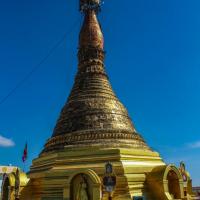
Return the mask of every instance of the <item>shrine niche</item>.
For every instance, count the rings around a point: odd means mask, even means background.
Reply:
[[[179,179],[177,175],[174,171],[171,170],[171,172],[170,170],[167,176],[168,184],[168,189],[171,196],[176,199],[180,199],[181,198],[181,194],[179,182]]]
[[[2,185],[2,200],[8,200],[10,195],[9,196],[9,192],[10,182],[8,177],[6,177],[5,176],[4,181]]]
[[[183,180],[180,172],[178,168],[171,164],[170,165],[166,165],[155,167],[147,176],[147,182],[148,190],[149,190],[151,194],[147,194],[149,199],[157,200],[158,199],[166,200],[171,199],[184,199],[184,189]]]
[[[72,181],[70,191],[71,189],[71,198],[69,199],[76,200],[92,200],[92,184],[90,179],[87,175],[83,174],[78,174],[80,175],[75,176]]]
[[[181,174],[183,179],[184,189],[184,196],[186,197],[189,195],[187,194],[192,195],[193,195],[192,182],[192,181],[188,172],[186,169],[186,166],[184,162],[182,162],[184,161],[180,162],[180,166],[179,170]]]
[[[18,168],[7,168],[7,171],[5,172],[11,171],[11,173],[4,173],[3,176],[2,186],[1,197],[0,199],[3,200],[17,200],[21,199],[20,194],[21,196],[22,189],[23,191],[25,184],[26,186],[29,180],[24,172],[23,172]]]
[[[183,184],[183,180],[180,172],[177,167],[176,167],[173,165],[168,165],[166,169],[165,168],[164,179],[163,178],[166,191],[165,192],[169,194],[173,199],[179,199],[184,198],[184,194],[183,189],[184,189]]]
[[[101,181],[98,175],[92,170],[81,170],[71,174],[67,181],[63,191],[64,197],[63,195],[64,200],[100,200],[102,191],[101,190]]]

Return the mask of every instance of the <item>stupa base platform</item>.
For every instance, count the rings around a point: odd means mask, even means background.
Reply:
[[[171,196],[181,197],[178,199],[188,199],[184,197],[183,186],[183,182],[179,171],[174,165],[166,165],[162,160],[157,152],[150,151],[146,150],[105,148],[105,149],[92,147],[94,148],[81,148],[71,149],[67,148],[61,152],[45,154],[34,160],[29,175],[30,180],[26,188],[21,193],[20,199],[25,200],[29,199],[40,200],[76,200],[77,189],[80,183],[85,179],[87,183],[87,189],[91,200],[108,200],[108,193],[103,185],[103,178],[105,175],[105,164],[108,162],[112,163],[114,172],[117,179],[115,188],[111,195],[113,200],[131,200],[135,197],[143,197],[149,200],[162,200],[175,199]],[[169,173],[173,173],[174,179],[170,181],[176,185],[173,191],[169,191],[169,176],[168,178]],[[178,180],[178,184],[174,182]]]

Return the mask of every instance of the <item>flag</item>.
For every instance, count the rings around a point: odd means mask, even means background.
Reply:
[[[23,153],[22,160],[24,163],[27,159],[27,152],[28,154],[27,149],[27,144],[26,142],[25,147]]]

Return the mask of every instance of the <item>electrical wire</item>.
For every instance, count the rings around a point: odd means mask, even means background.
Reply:
[[[74,29],[80,22],[79,18],[78,20],[76,20],[74,24],[72,26],[69,31],[67,31],[57,43],[52,47],[44,58],[29,72],[23,79],[18,82],[14,88],[9,91],[7,95],[0,100],[0,105],[1,105],[11,96],[28,80],[42,65],[46,61],[62,43],[66,38],[68,34],[72,34],[71,33]]]

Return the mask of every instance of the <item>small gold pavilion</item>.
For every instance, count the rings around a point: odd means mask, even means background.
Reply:
[[[190,175],[186,172],[183,162],[180,169],[171,164],[167,165],[162,159],[159,154],[150,148],[139,133],[136,130],[130,118],[126,109],[116,96],[112,88],[105,70],[104,61],[105,54],[104,49],[104,39],[102,31],[96,15],[100,12],[101,0],[80,0],[80,10],[84,15],[84,21],[79,36],[78,59],[78,68],[73,87],[66,103],[61,112],[52,135],[47,141],[39,156],[33,161],[28,175],[18,169],[14,172],[5,174],[2,189],[2,200],[111,200],[170,200],[174,199],[185,200],[196,199],[192,193]],[[105,165],[110,166],[110,171],[106,169]]]

